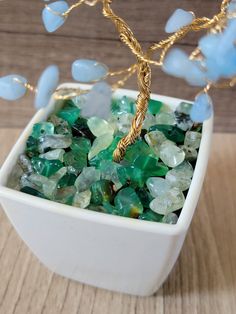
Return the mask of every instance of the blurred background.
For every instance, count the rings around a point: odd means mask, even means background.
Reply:
[[[117,70],[128,66],[134,62],[135,58],[124,45],[120,43],[117,33],[113,25],[102,16],[100,3],[94,7],[82,6],[78,9],[73,11],[64,25],[56,33],[47,34],[41,21],[41,12],[46,2],[42,0],[33,1],[25,0],[8,0],[0,2],[0,77],[14,72],[23,75],[34,85],[42,70],[50,64],[56,64],[60,67],[61,75],[61,82],[72,81],[70,70],[71,63],[78,58],[93,58],[105,63],[113,70]],[[160,1],[154,0],[114,0],[112,6],[117,13],[126,20],[144,47],[148,47],[150,44],[166,37],[164,30],[165,23],[174,10],[178,7],[195,12],[197,16],[212,16],[218,12],[221,1],[217,0],[164,0]],[[212,91],[215,107],[215,132],[234,132],[236,128],[235,89],[217,90]],[[0,113],[0,127],[24,127],[34,113],[32,93],[28,95],[21,100],[14,103],[1,100]],[[167,76],[160,69],[153,67],[153,75],[152,92],[187,99],[192,100],[199,89],[189,87],[184,81]],[[190,52],[196,44],[199,34],[188,35],[179,45]],[[124,87],[137,89],[135,75]],[[69,1],[70,5],[75,2]]]

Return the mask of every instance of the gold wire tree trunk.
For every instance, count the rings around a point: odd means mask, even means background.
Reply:
[[[228,5],[231,0],[222,0],[220,12],[211,19],[205,17],[199,18],[195,18],[191,24],[182,28],[174,34],[166,39],[152,45],[151,45],[146,54],[142,51],[142,47],[125,21],[114,13],[110,6],[113,0],[102,0],[103,4],[103,15],[114,23],[119,33],[121,41],[128,46],[137,59],[137,81],[139,89],[139,94],[136,103],[136,113],[133,119],[130,131],[126,136],[122,138],[118,144],[113,156],[115,161],[120,161],[124,156],[127,148],[130,144],[134,143],[140,134],[142,129],[142,125],[147,111],[148,101],[150,97],[151,77],[151,72],[150,63],[161,67],[166,54],[170,47],[185,36],[191,31],[199,31],[212,28],[221,27],[225,20]],[[160,50],[160,56],[159,61],[151,60],[152,55],[156,50]],[[196,48],[191,54],[191,58],[195,58],[199,52]],[[209,89],[213,84],[208,84],[206,89]]]
[[[130,144],[134,143],[137,138],[140,134],[142,129],[143,121],[144,121],[150,96],[151,76],[151,69],[148,62],[144,61],[137,55],[137,81],[139,89],[139,94],[137,98],[136,105],[136,113],[132,122],[131,128],[128,134],[124,137],[121,140],[118,144],[113,156],[115,161],[120,161],[123,157],[127,148]],[[112,10],[110,6],[112,0],[104,0],[103,5],[103,12],[104,16],[112,20],[116,27],[119,33],[121,41],[125,43],[132,51],[136,51],[138,54],[143,55],[141,46],[135,37],[133,33],[125,21],[116,15]]]

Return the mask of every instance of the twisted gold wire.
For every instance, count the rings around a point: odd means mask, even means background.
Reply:
[[[77,88],[60,88],[55,91],[53,95],[54,99],[59,100],[64,100],[71,99],[71,98],[83,95],[88,94],[90,90],[83,89]],[[66,94],[62,93],[65,91],[66,91]]]
[[[186,36],[189,31],[200,31],[207,28],[211,28],[217,25],[222,20],[226,19],[227,7],[231,0],[223,0],[220,13],[216,15],[211,19],[205,17],[199,18],[195,18],[191,24],[182,28],[177,32],[166,39],[152,45],[149,48],[146,55],[144,54],[140,45],[134,36],[128,25],[121,18],[114,14],[110,7],[112,0],[103,0],[103,12],[104,16],[112,20],[114,23],[120,35],[120,39],[127,45],[138,60],[138,83],[140,91],[138,96],[136,105],[137,107],[137,111],[132,122],[131,128],[129,132],[118,144],[113,156],[116,161],[118,161],[122,159],[128,146],[133,143],[140,134],[147,109],[147,106],[150,95],[151,72],[149,64],[154,64],[158,66],[162,65],[166,54],[170,47],[176,42]],[[159,61],[150,60],[150,57],[156,49],[162,49]],[[192,57],[194,57],[199,53],[197,50],[192,53]],[[211,85],[209,83],[206,88],[210,89]]]
[[[207,28],[213,27],[217,24],[223,19],[225,19],[227,11],[227,7],[231,0],[224,0],[221,5],[221,10],[219,14],[210,19],[206,17],[199,18],[195,18],[193,22],[189,25],[182,28],[174,34],[163,40],[157,43],[152,44],[147,51],[147,55],[141,54],[135,49],[135,45],[131,47],[131,50],[135,55],[137,57],[143,61],[156,66],[162,66],[165,56],[170,47],[174,44],[179,40],[180,40],[186,36],[188,32],[193,31],[197,32]],[[151,56],[157,49],[162,50],[159,61],[152,60],[147,56]],[[190,58],[195,58],[199,53],[198,47],[191,55]],[[129,68],[123,71],[127,71],[130,67]]]
[[[129,132],[125,137],[121,139],[117,146],[116,150],[114,152],[113,157],[115,161],[119,161],[123,158],[127,148],[130,144],[134,143],[137,138],[141,133],[143,121],[144,121],[150,96],[151,74],[151,70],[149,64],[137,57],[137,74],[139,90],[139,94],[137,98],[136,105],[136,113],[133,119],[131,128]],[[114,13],[110,6],[113,0],[103,0],[103,15],[114,23],[119,33],[121,41],[127,45],[132,51],[136,52],[141,55],[143,54],[141,46],[135,37],[133,33],[126,22]]]
[[[67,11],[62,14],[62,16],[67,17],[71,12],[73,10],[81,5],[85,3],[86,4],[90,6],[92,6],[96,5],[98,1],[101,1],[99,0],[91,0],[93,1],[85,0],[81,0],[76,3],[72,5],[71,6]]]
[[[139,89],[139,94],[136,101],[136,113],[133,119],[130,131],[118,144],[113,156],[115,161],[120,161],[123,157],[128,146],[134,142],[140,134],[147,109],[148,101],[150,96],[151,74],[150,65],[162,66],[166,54],[172,45],[183,38],[191,31],[195,32],[210,28],[213,29],[224,24],[227,16],[227,7],[231,0],[222,0],[220,12],[211,19],[205,17],[199,18],[195,18],[191,24],[181,28],[180,30],[167,38],[151,45],[145,54],[143,51],[141,46],[126,22],[113,12],[110,6],[113,0],[80,0],[69,8],[63,15],[65,18],[75,8],[84,3],[91,6],[95,5],[97,2],[102,1],[103,5],[103,15],[114,23],[119,33],[121,41],[128,46],[137,59],[137,63],[132,65],[126,69],[114,72],[109,72],[108,76],[114,77],[113,76],[125,74],[124,78],[112,85],[113,89],[123,86],[126,80],[137,71],[137,78]],[[161,50],[159,60],[152,60],[151,57],[156,50]],[[195,58],[200,55],[199,49],[195,49],[189,58]],[[236,77],[226,84],[229,86],[233,86],[236,82]],[[216,85],[212,84],[208,84],[206,88],[207,90]]]
[[[165,39],[151,45],[148,50],[147,55],[144,54],[137,50],[135,46],[130,47],[131,51],[135,54],[136,57],[143,61],[157,66],[161,66],[165,57],[166,53],[172,45],[186,36],[188,32],[192,31],[196,32],[213,27],[218,24],[221,20],[225,19],[227,14],[227,7],[231,0],[224,0],[221,5],[221,9],[220,13],[216,15],[211,19],[206,17],[198,18],[194,19],[191,24],[183,27],[178,31],[172,35]],[[151,56],[157,49],[162,49],[159,61],[152,60],[147,56]]]
[[[61,15],[65,16],[68,16],[71,12],[72,10],[78,7],[85,2],[85,0],[81,0],[71,6],[71,7]]]
[[[37,93],[37,90],[34,86],[27,82],[26,83],[18,78],[16,77],[14,77],[13,80],[18,83],[25,87],[25,88],[31,92],[36,93]]]
[[[137,64],[134,64],[129,67],[125,69],[117,71],[111,72],[108,73],[108,75],[112,77],[113,76],[121,75],[126,73],[129,72],[133,72],[133,70],[137,68]]]

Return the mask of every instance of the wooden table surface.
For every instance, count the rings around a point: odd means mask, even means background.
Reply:
[[[165,283],[154,296],[144,298],[114,293],[84,285],[61,277],[47,270],[32,254],[18,236],[1,209],[0,210],[0,314],[48,313],[79,314],[186,314],[236,314],[236,308],[236,156],[236,134],[214,134],[212,150],[207,174],[197,210],[179,258],[173,270]],[[20,129],[11,129],[1,128],[0,133],[1,150],[0,155],[1,164],[19,135]]]

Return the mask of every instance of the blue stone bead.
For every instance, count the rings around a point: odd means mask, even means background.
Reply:
[[[215,58],[210,59],[210,58],[205,60],[206,74],[208,80],[214,82],[215,82],[220,79],[221,74],[220,70],[216,62]]]
[[[204,56],[205,56],[204,65],[206,69],[206,76],[209,81],[215,82],[222,78],[229,78],[236,75],[236,49],[235,45],[236,35],[236,19],[230,19],[225,29],[222,33],[218,34],[209,34],[201,38],[199,42],[199,47]]]
[[[231,49],[234,45],[234,43],[236,40],[236,19],[230,19],[222,35],[221,42],[220,40],[219,47],[219,53],[227,53],[227,51]]]
[[[23,77],[16,74],[12,74],[14,75],[10,75],[3,77],[0,78],[0,97],[7,100],[16,100],[22,97],[23,97],[26,92],[27,88],[23,85],[27,83],[27,80]]]
[[[68,10],[69,6],[67,2],[65,1],[57,1],[46,5],[48,6],[44,8],[42,12],[42,19],[45,27],[48,32],[53,32],[55,31],[64,24],[66,17],[65,17],[61,15],[66,12]]]
[[[213,108],[212,101],[208,94],[203,92],[203,93],[200,94],[196,96],[195,101],[191,109],[190,114],[192,121],[200,123],[210,118],[213,113]]]
[[[217,69],[220,74],[220,77],[226,78],[230,78],[236,74],[236,49],[235,45],[236,37],[236,21],[235,19],[231,19],[228,23],[227,27],[221,35],[221,39],[220,39],[217,51],[215,52],[211,58],[215,60],[216,66]]]
[[[231,1],[231,2],[228,6],[227,11],[230,13],[235,13],[236,11],[236,2],[235,1]]]
[[[72,65],[72,76],[74,80],[85,83],[97,81],[102,79],[106,76],[108,72],[108,68],[103,64],[95,60],[84,59],[81,59],[74,61]]]
[[[190,24],[191,24],[194,19],[194,17],[193,13],[186,11],[182,9],[178,9],[174,11],[174,12],[170,17],[166,24],[165,28],[165,32],[168,33],[173,33],[177,31],[181,28]]]
[[[206,75],[209,81],[213,81],[214,82],[220,79],[221,78],[229,78],[236,75],[236,48],[232,46],[232,48],[226,52],[220,53],[218,51],[213,55],[205,60],[205,65],[207,70]]]
[[[236,49],[233,45],[227,52],[220,54],[222,53],[217,54],[215,58],[216,60],[217,65],[220,70],[221,76],[225,78],[229,78],[235,75],[236,75]]]
[[[188,71],[186,71],[185,75],[185,79],[188,83],[189,84],[193,86],[199,86],[201,87],[206,86],[207,82],[206,74],[205,72],[201,70],[201,66],[198,61],[190,61],[191,65],[189,65],[189,67]]]
[[[36,109],[39,109],[44,107],[47,106],[51,97],[58,85],[59,79],[59,70],[57,66],[53,65],[51,65],[44,70],[39,79],[37,86],[37,92],[35,98],[35,105]]]
[[[207,35],[202,37],[199,41],[199,45],[198,45],[201,51],[205,57],[211,57],[215,54],[221,38],[221,35],[219,34],[209,34]]]
[[[81,116],[87,118],[95,116],[106,120],[109,116],[111,111],[111,107],[112,91],[111,86],[105,82],[99,82],[95,84],[94,85],[91,90],[87,95],[85,103],[82,107],[81,110]]]
[[[188,56],[185,52],[180,49],[176,48],[174,48],[169,51],[164,60],[162,68],[165,73],[172,75],[176,77],[183,78],[188,70],[189,62]]]
[[[205,86],[206,84],[206,78],[205,74],[201,69],[198,63],[198,62],[190,60],[189,59],[188,55],[180,49],[174,48],[167,55],[164,60],[163,65],[163,71],[173,76],[185,79],[188,83],[194,86]]]

